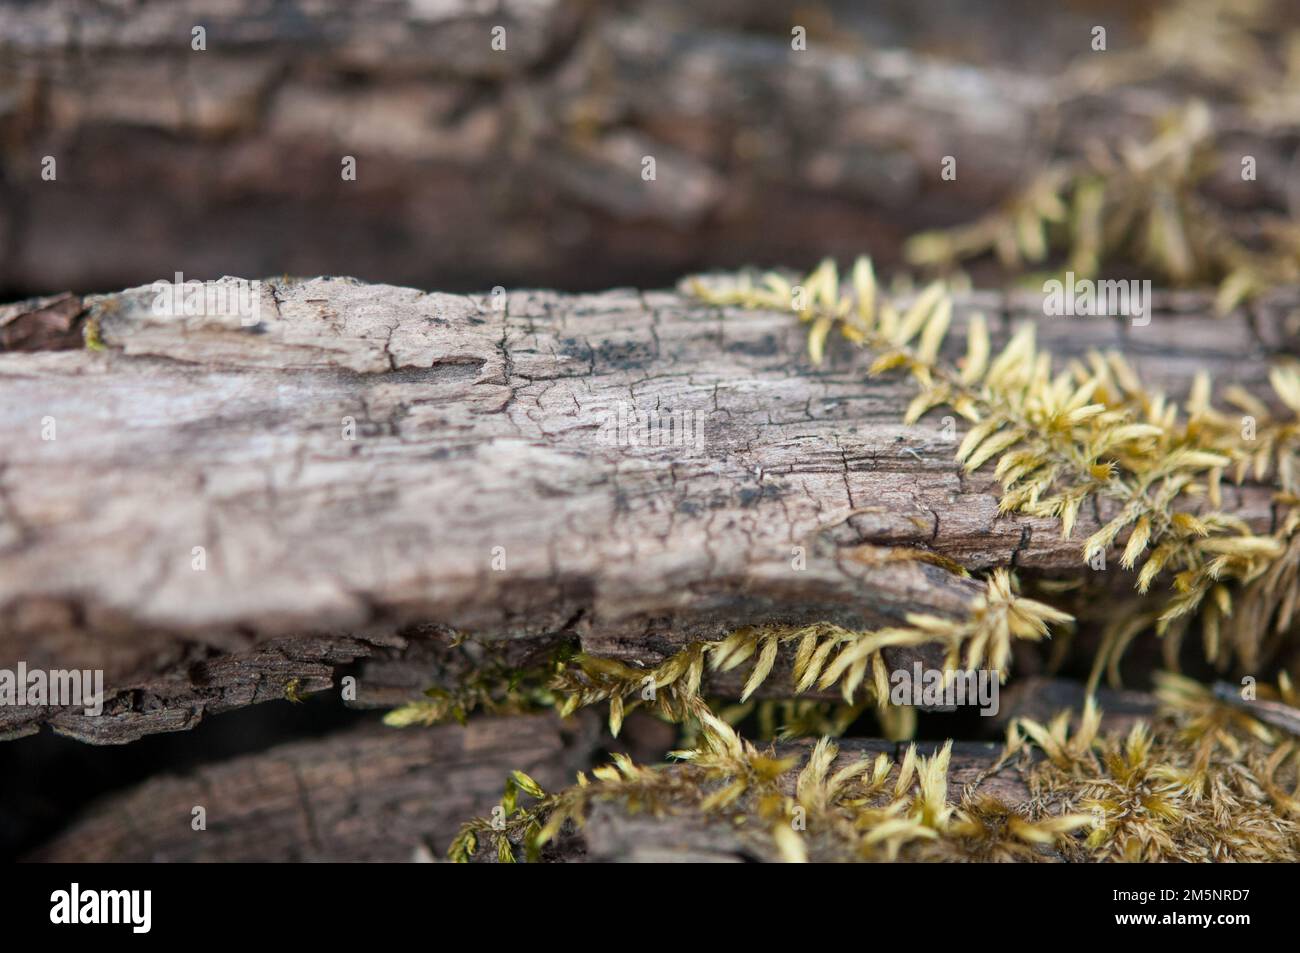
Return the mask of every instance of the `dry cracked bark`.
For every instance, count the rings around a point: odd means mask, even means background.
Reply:
[[[116,288],[173,274],[352,273],[379,280],[458,288],[537,283],[574,288],[627,279],[643,285],[699,266],[808,261],[824,252],[847,256],[868,247],[881,262],[897,261],[902,240],[919,228],[963,223],[1016,190],[1052,156],[1078,156],[1088,144],[1144,137],[1154,118],[1186,101],[1185,86],[1080,89],[1067,66],[1084,54],[1094,15],[1018,0],[947,3],[942,16],[922,17],[910,0],[861,5],[841,0],[797,14],[808,30],[808,50],[791,51],[792,12],[785,3],[596,5],[575,0],[409,3],[392,0],[225,0],[221,4],[156,0],[112,7],[87,0],[0,4],[0,283],[20,294],[53,288]],[[1262,169],[1288,169],[1296,138],[1222,102],[1214,108],[1230,154],[1253,154]],[[1210,188],[1234,207],[1294,204],[1294,176],[1268,175],[1245,186],[1229,161]],[[1140,40],[1138,16],[1105,10],[1117,47]],[[957,181],[940,180],[941,162],[950,155],[961,159]],[[339,177],[343,155],[359,160],[355,182]],[[46,155],[59,160],[57,181],[41,179]],[[207,29],[207,50],[190,48],[195,24]],[[507,50],[491,49],[493,26],[506,29]],[[644,156],[656,158],[656,179],[642,180]]]
[[[914,610],[957,615],[980,586],[929,564],[891,558],[897,548],[929,551],[977,570],[1009,565],[1052,576],[1082,571],[1078,542],[1108,514],[1085,512],[1070,542],[1050,520],[997,515],[997,490],[987,473],[962,474],[939,412],[908,428],[900,424],[911,386],[893,378],[866,379],[867,356],[838,345],[823,368],[808,366],[799,326],[788,314],[723,312],[671,291],[567,296],[541,290],[472,298],[326,278],[263,283],[259,325],[245,328],[238,316],[157,317],[149,287],[82,301],[75,332],[92,318],[106,348],[0,353],[0,632],[3,667],[104,668],[109,698],[105,714],[8,707],[0,729],[18,735],[45,723],[87,741],[110,743],[194,725],[205,713],[326,686],[355,661],[362,703],[389,704],[446,668],[438,645],[449,628],[485,640],[522,640],[540,649],[567,638],[600,653],[652,664],[688,640],[716,638],[742,624],[824,619],[858,627],[898,622]],[[1262,368],[1269,353],[1292,345],[1294,297],[1283,293],[1224,320],[1197,294],[1158,295],[1149,327],[1086,319],[1042,320],[1039,296],[959,295],[950,350],[961,353],[961,327],[975,308],[989,315],[998,341],[1037,309],[1041,344],[1063,359],[1097,348],[1121,348],[1150,385],[1178,397],[1201,368],[1267,398]],[[632,447],[600,436],[619,409],[698,414],[703,446]],[[1250,484],[1226,494],[1225,506],[1261,532],[1272,524],[1268,488]],[[67,302],[34,302],[5,311],[4,329],[66,321]],[[205,569],[194,570],[194,547],[204,547]],[[794,568],[794,546],[806,551],[806,567]]]

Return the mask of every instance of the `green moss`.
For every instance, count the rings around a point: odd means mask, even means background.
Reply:
[[[97,314],[92,314],[86,321],[83,330],[83,339],[87,350],[96,351],[105,351],[106,347],[101,337],[100,332],[99,318]]]

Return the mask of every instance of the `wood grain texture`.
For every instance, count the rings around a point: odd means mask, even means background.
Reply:
[[[105,669],[112,700],[95,727],[71,712],[6,709],[4,728],[17,733],[44,719],[87,740],[127,740],[141,731],[187,726],[204,711],[276,694],[295,676],[317,688],[330,668],[452,629],[486,639],[573,637],[604,653],[651,664],[689,639],[716,638],[742,624],[826,619],[855,627],[899,622],[910,612],[960,613],[980,585],[921,562],[897,560],[898,547],[933,552],[980,571],[1001,565],[1055,575],[1081,572],[1080,542],[1107,512],[1084,512],[1072,541],[1050,520],[997,515],[998,492],[988,473],[962,474],[938,411],[910,428],[899,424],[912,390],[905,380],[866,378],[867,356],[839,343],[823,368],[808,366],[801,330],[788,314],[726,313],[673,292],[613,291],[592,296],[515,291],[504,302],[325,278],[262,284],[259,325],[244,328],[237,316],[158,317],[148,287],[84,301],[107,349],[0,354],[0,629],[4,666]],[[949,351],[961,354],[963,324],[974,309],[988,314],[998,342],[1037,311],[1041,343],[1064,360],[1097,348],[1121,348],[1150,385],[1178,397],[1201,367],[1263,395],[1265,359],[1285,341],[1294,301],[1285,295],[1221,321],[1197,295],[1159,295],[1151,325],[1136,329],[1104,319],[1044,319],[1036,296],[959,295]],[[622,413],[691,413],[700,426],[700,446],[633,446],[608,428]],[[1224,505],[1262,531],[1273,519],[1266,487],[1230,490]],[[196,546],[206,550],[205,570],[191,568]],[[45,418],[55,421],[56,440],[41,439]],[[792,564],[796,546],[807,553],[803,570]]]
[[[548,717],[474,719],[465,727],[449,725],[431,729],[355,729],[203,767],[178,777],[158,777],[97,803],[27,859],[44,862],[323,861],[406,861],[422,855],[442,856],[461,823],[475,816],[487,816],[500,801],[505,778],[518,767],[551,791],[567,785],[592,754],[590,738],[565,737]],[[750,831],[685,810],[658,815],[630,814],[615,803],[596,803],[586,828],[563,837],[546,859],[565,862],[776,861],[781,858],[762,831]],[[1001,750],[995,743],[966,742],[955,745],[948,774],[950,801],[956,804],[967,784],[1016,808],[1030,802],[1030,792],[1013,766],[988,774]],[[843,740],[837,766],[884,752],[898,763],[904,747],[877,739]],[[193,807],[207,809],[207,831],[192,830]],[[805,759],[809,744],[780,746],[779,754]],[[933,754],[938,746],[921,744],[918,753]],[[797,769],[785,777],[791,795]],[[477,860],[494,859],[485,847]],[[813,846],[819,832],[808,830]]]
[[[511,770],[524,770],[548,787],[564,786],[591,759],[596,740],[590,719],[575,719],[561,725],[550,715],[472,719],[469,724],[400,731],[371,724],[201,767],[176,776],[161,776],[98,803],[28,859],[59,862],[329,861],[334,862],[401,862],[442,853],[462,822],[475,815],[489,814],[500,798]],[[192,825],[196,805],[205,808],[207,829],[195,831]]]

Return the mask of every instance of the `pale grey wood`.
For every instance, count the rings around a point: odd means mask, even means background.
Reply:
[[[71,712],[5,711],[7,731],[47,719],[88,740],[128,739],[148,724],[184,728],[206,709],[253,700],[377,650],[399,653],[440,626],[486,639],[571,637],[605,653],[650,665],[691,639],[716,638],[742,624],[826,619],[856,626],[891,624],[916,611],[959,614],[981,585],[920,562],[890,561],[892,547],[932,551],[977,571],[1005,565],[1057,575],[1083,572],[1079,546],[1099,515],[1085,511],[1072,541],[1051,520],[997,515],[997,488],[987,473],[962,474],[938,411],[910,428],[899,424],[912,386],[893,377],[867,379],[869,356],[838,343],[823,368],[809,366],[798,323],[788,314],[723,312],[671,291],[566,296],[544,291],[512,291],[504,302],[324,278],[263,284],[259,325],[243,328],[238,317],[158,317],[148,287],[84,302],[108,350],[0,354],[0,602],[1,664],[106,670],[116,727],[86,726]],[[1120,347],[1151,384],[1178,396],[1199,368],[1263,394],[1265,360],[1284,334],[1293,299],[1285,294],[1247,316],[1215,319],[1203,297],[1163,296],[1150,326],[1132,329],[1106,319],[1042,319],[1040,298],[979,293],[959,296],[950,352],[961,354],[963,324],[972,309],[988,313],[998,341],[1038,311],[1041,342],[1064,359],[1105,347]],[[606,446],[600,430],[620,408],[698,414],[702,446]],[[1262,531],[1272,522],[1268,488],[1248,485],[1227,494],[1226,506]],[[236,659],[222,682],[193,686],[195,659]],[[206,549],[205,571],[191,568],[196,546]],[[56,440],[41,439],[44,419],[54,419]],[[281,659],[264,675],[267,642]],[[504,571],[493,570],[495,546],[504,548]],[[344,439],[345,418],[355,420],[356,439]]]

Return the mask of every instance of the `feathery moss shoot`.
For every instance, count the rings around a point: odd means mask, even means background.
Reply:
[[[837,744],[824,737],[810,751],[756,747],[706,710],[700,712],[704,727],[697,747],[675,753],[679,764],[644,768],[621,755],[564,791],[548,794],[518,772],[508,782],[499,817],[467,822],[448,850],[452,860],[469,862],[485,844],[499,861],[544,858],[546,846],[568,831],[582,828],[595,807],[603,802],[649,818],[693,817],[750,856],[785,861],[1300,861],[1300,776],[1296,746],[1276,729],[1219,700],[1196,683],[1170,675],[1161,681],[1162,712],[1151,726],[1140,721],[1125,733],[1102,733],[1102,713],[1090,701],[1080,715],[1063,712],[1046,725],[1025,718],[1012,721],[1001,756],[958,792],[950,786],[951,741],[927,758],[910,744],[897,761],[885,752],[842,758]],[[983,790],[991,777],[1004,773],[1022,781],[1029,795],[1017,804]],[[527,807],[518,803],[521,790],[534,800]]]
[[[1074,620],[1061,610],[1020,595],[1008,569],[994,570],[961,619],[912,614],[898,627],[858,632],[830,624],[748,626],[719,641],[689,644],[651,670],[582,654],[555,668],[547,688],[561,715],[607,702],[612,734],[639,705],[686,727],[690,744],[671,754],[677,763],[646,768],[621,754],[562,792],[546,793],[527,775],[511,776],[497,817],[468,822],[449,848],[452,860],[470,861],[486,843],[497,861],[544,858],[548,845],[583,826],[602,802],[634,815],[695,818],[751,856],[780,860],[1300,861],[1300,754],[1289,734],[1300,721],[1295,690],[1284,674],[1270,703],[1255,709],[1174,674],[1158,675],[1159,717],[1108,733],[1090,690],[1136,637],[1150,629],[1163,638],[1171,660],[1192,620],[1198,621],[1209,661],[1255,666],[1290,635],[1300,584],[1300,525],[1296,457],[1300,436],[1300,374],[1294,364],[1278,364],[1269,376],[1282,416],[1240,388],[1226,388],[1215,407],[1210,379],[1200,375],[1182,406],[1148,390],[1119,355],[1094,353],[1060,367],[1035,345],[1033,325],[1022,326],[997,353],[982,315],[968,317],[964,359],[947,361],[941,353],[954,317],[953,301],[941,283],[930,284],[901,310],[878,291],[873,265],[864,257],[843,285],[833,262],[824,262],[798,285],[782,272],[693,280],[691,290],[707,304],[728,309],[793,311],[809,326],[808,355],[820,364],[833,332],[873,354],[868,374],[904,373],[917,387],[904,421],[912,424],[937,407],[950,407],[970,423],[954,462],[970,473],[988,466],[1002,487],[1000,511],[1055,519],[1068,540],[1085,505],[1106,515],[1079,549],[1083,562],[1114,552],[1137,592],[1158,604],[1122,614],[1104,630],[1084,709],[1043,722],[1013,719],[1002,752],[959,791],[949,787],[953,741],[927,756],[912,743],[896,757],[880,750],[848,757],[830,737],[874,704],[890,737],[908,737],[912,726],[890,707],[885,648],[941,645],[947,669],[991,667],[1005,676],[1015,640],[1038,640]],[[810,727],[823,735],[812,748],[748,742],[729,723],[749,711],[786,646],[793,648],[792,677],[779,698],[838,687],[844,703],[837,712],[811,702],[786,702],[784,739]],[[1257,536],[1244,521],[1222,511],[1222,482],[1272,482],[1279,514],[1273,533]],[[752,661],[737,707],[717,714],[700,693],[705,677]],[[990,779],[1008,775],[1027,793],[1019,801],[990,790]],[[1055,210],[1050,189],[1036,199],[1039,216]],[[1033,235],[1025,220],[1016,229],[1021,245]],[[1253,418],[1253,433],[1242,433],[1241,413]]]
[[[1036,348],[1033,324],[1025,324],[996,355],[984,317],[974,313],[967,322],[965,359],[954,364],[939,355],[954,316],[952,300],[941,283],[930,284],[901,312],[879,293],[871,261],[861,257],[844,285],[833,262],[825,261],[797,286],[783,273],[692,280],[690,287],[701,300],[719,307],[790,312],[809,325],[808,348],[813,363],[821,363],[832,330],[875,355],[868,373],[903,372],[918,386],[903,422],[912,424],[934,408],[948,406],[971,424],[955,456],[967,473],[989,464],[1002,487],[1001,511],[1058,519],[1064,539],[1070,538],[1083,505],[1094,504],[1112,516],[1081,545],[1080,558],[1089,563],[1111,551],[1125,535],[1119,565],[1137,571],[1135,586],[1143,595],[1164,579],[1167,599],[1150,626],[1176,646],[1193,616],[1200,613],[1209,660],[1226,661],[1234,651],[1244,663],[1257,662],[1264,632],[1280,635],[1289,630],[1300,586],[1296,568],[1298,516],[1297,451],[1300,447],[1300,371],[1294,363],[1274,366],[1269,381],[1287,413],[1280,417],[1240,388],[1227,388],[1222,399],[1254,418],[1253,431],[1244,434],[1240,418],[1212,406],[1210,379],[1199,376],[1184,407],[1148,390],[1119,354],[1095,354],[1055,369],[1051,355]],[[1243,520],[1220,511],[1224,477],[1241,482],[1248,474],[1257,481],[1274,480],[1282,515],[1273,534],[1256,536]]]

